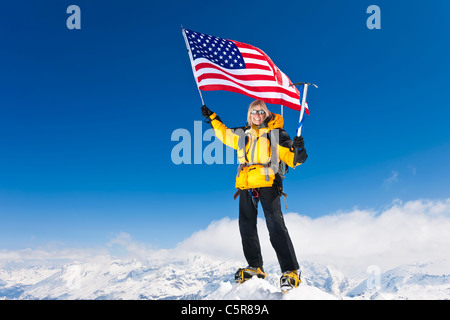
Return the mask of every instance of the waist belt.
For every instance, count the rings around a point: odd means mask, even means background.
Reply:
[[[247,167],[255,165],[260,165],[264,167],[265,177],[265,181],[270,181],[269,172],[269,167],[271,167],[271,163],[270,162],[265,164],[259,163],[243,163],[239,164],[237,171],[237,176],[238,178],[243,167]]]

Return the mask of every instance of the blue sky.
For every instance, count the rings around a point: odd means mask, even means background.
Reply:
[[[177,1],[156,3],[140,1],[26,1],[20,0],[1,5],[0,26],[0,249],[35,247],[44,245],[89,246],[101,245],[123,231],[158,248],[172,247],[196,231],[225,216],[236,218],[238,207],[233,199],[236,165],[174,165],[170,153],[178,142],[170,140],[173,131],[182,127],[194,134],[194,121],[201,121],[200,101],[179,25],[196,31],[251,44],[265,51],[279,68],[295,82],[310,81],[318,84],[320,89],[310,89],[308,97],[310,114],[305,121],[303,134],[309,158],[305,164],[290,172],[285,182],[289,211],[315,217],[356,208],[385,208],[395,200],[444,199],[450,195],[450,133],[448,122],[450,116],[448,91],[450,64],[448,2],[435,0],[426,3],[405,1],[231,1],[227,5],[210,1]],[[243,125],[250,98],[233,93],[213,91],[204,93],[205,102],[230,127]],[[373,3],[381,7],[381,30],[368,30],[366,8]],[[81,30],[68,30],[66,9],[71,3],[81,7]],[[285,108],[285,129],[293,137],[298,121],[298,112]],[[279,106],[268,105],[272,111],[279,112]]]

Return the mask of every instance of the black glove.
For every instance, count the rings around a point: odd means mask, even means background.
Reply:
[[[202,115],[207,118],[208,118],[214,113],[205,105],[204,104],[201,108]]]
[[[298,137],[298,136],[294,138],[293,146],[294,156],[294,166],[304,163],[308,157],[306,150],[304,147],[304,140],[302,136]]]
[[[294,139],[293,145],[294,149],[304,149],[304,140],[302,136],[296,136]]]

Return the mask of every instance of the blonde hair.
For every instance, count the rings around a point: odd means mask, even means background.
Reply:
[[[251,126],[252,125],[253,125],[251,118],[251,112],[255,107],[259,107],[266,112],[266,119],[270,117],[272,115],[270,111],[268,109],[264,101],[260,100],[254,100],[249,106],[247,116],[247,124]]]

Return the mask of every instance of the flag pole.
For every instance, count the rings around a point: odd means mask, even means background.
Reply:
[[[195,75],[195,71],[194,67],[192,54],[190,48],[185,32],[185,30],[181,24],[182,33],[185,41],[185,42],[188,53],[190,60],[191,65],[193,73],[201,100],[202,104],[202,106],[205,105],[199,85],[197,79]]]
[[[301,105],[300,112],[299,123],[297,131],[297,136],[301,136],[302,127],[303,123],[304,113],[306,103],[306,99],[308,88],[311,85],[315,87],[316,88],[318,88],[318,86],[312,83],[301,82],[297,83],[291,84],[291,86],[298,85],[303,85],[303,91]]]

